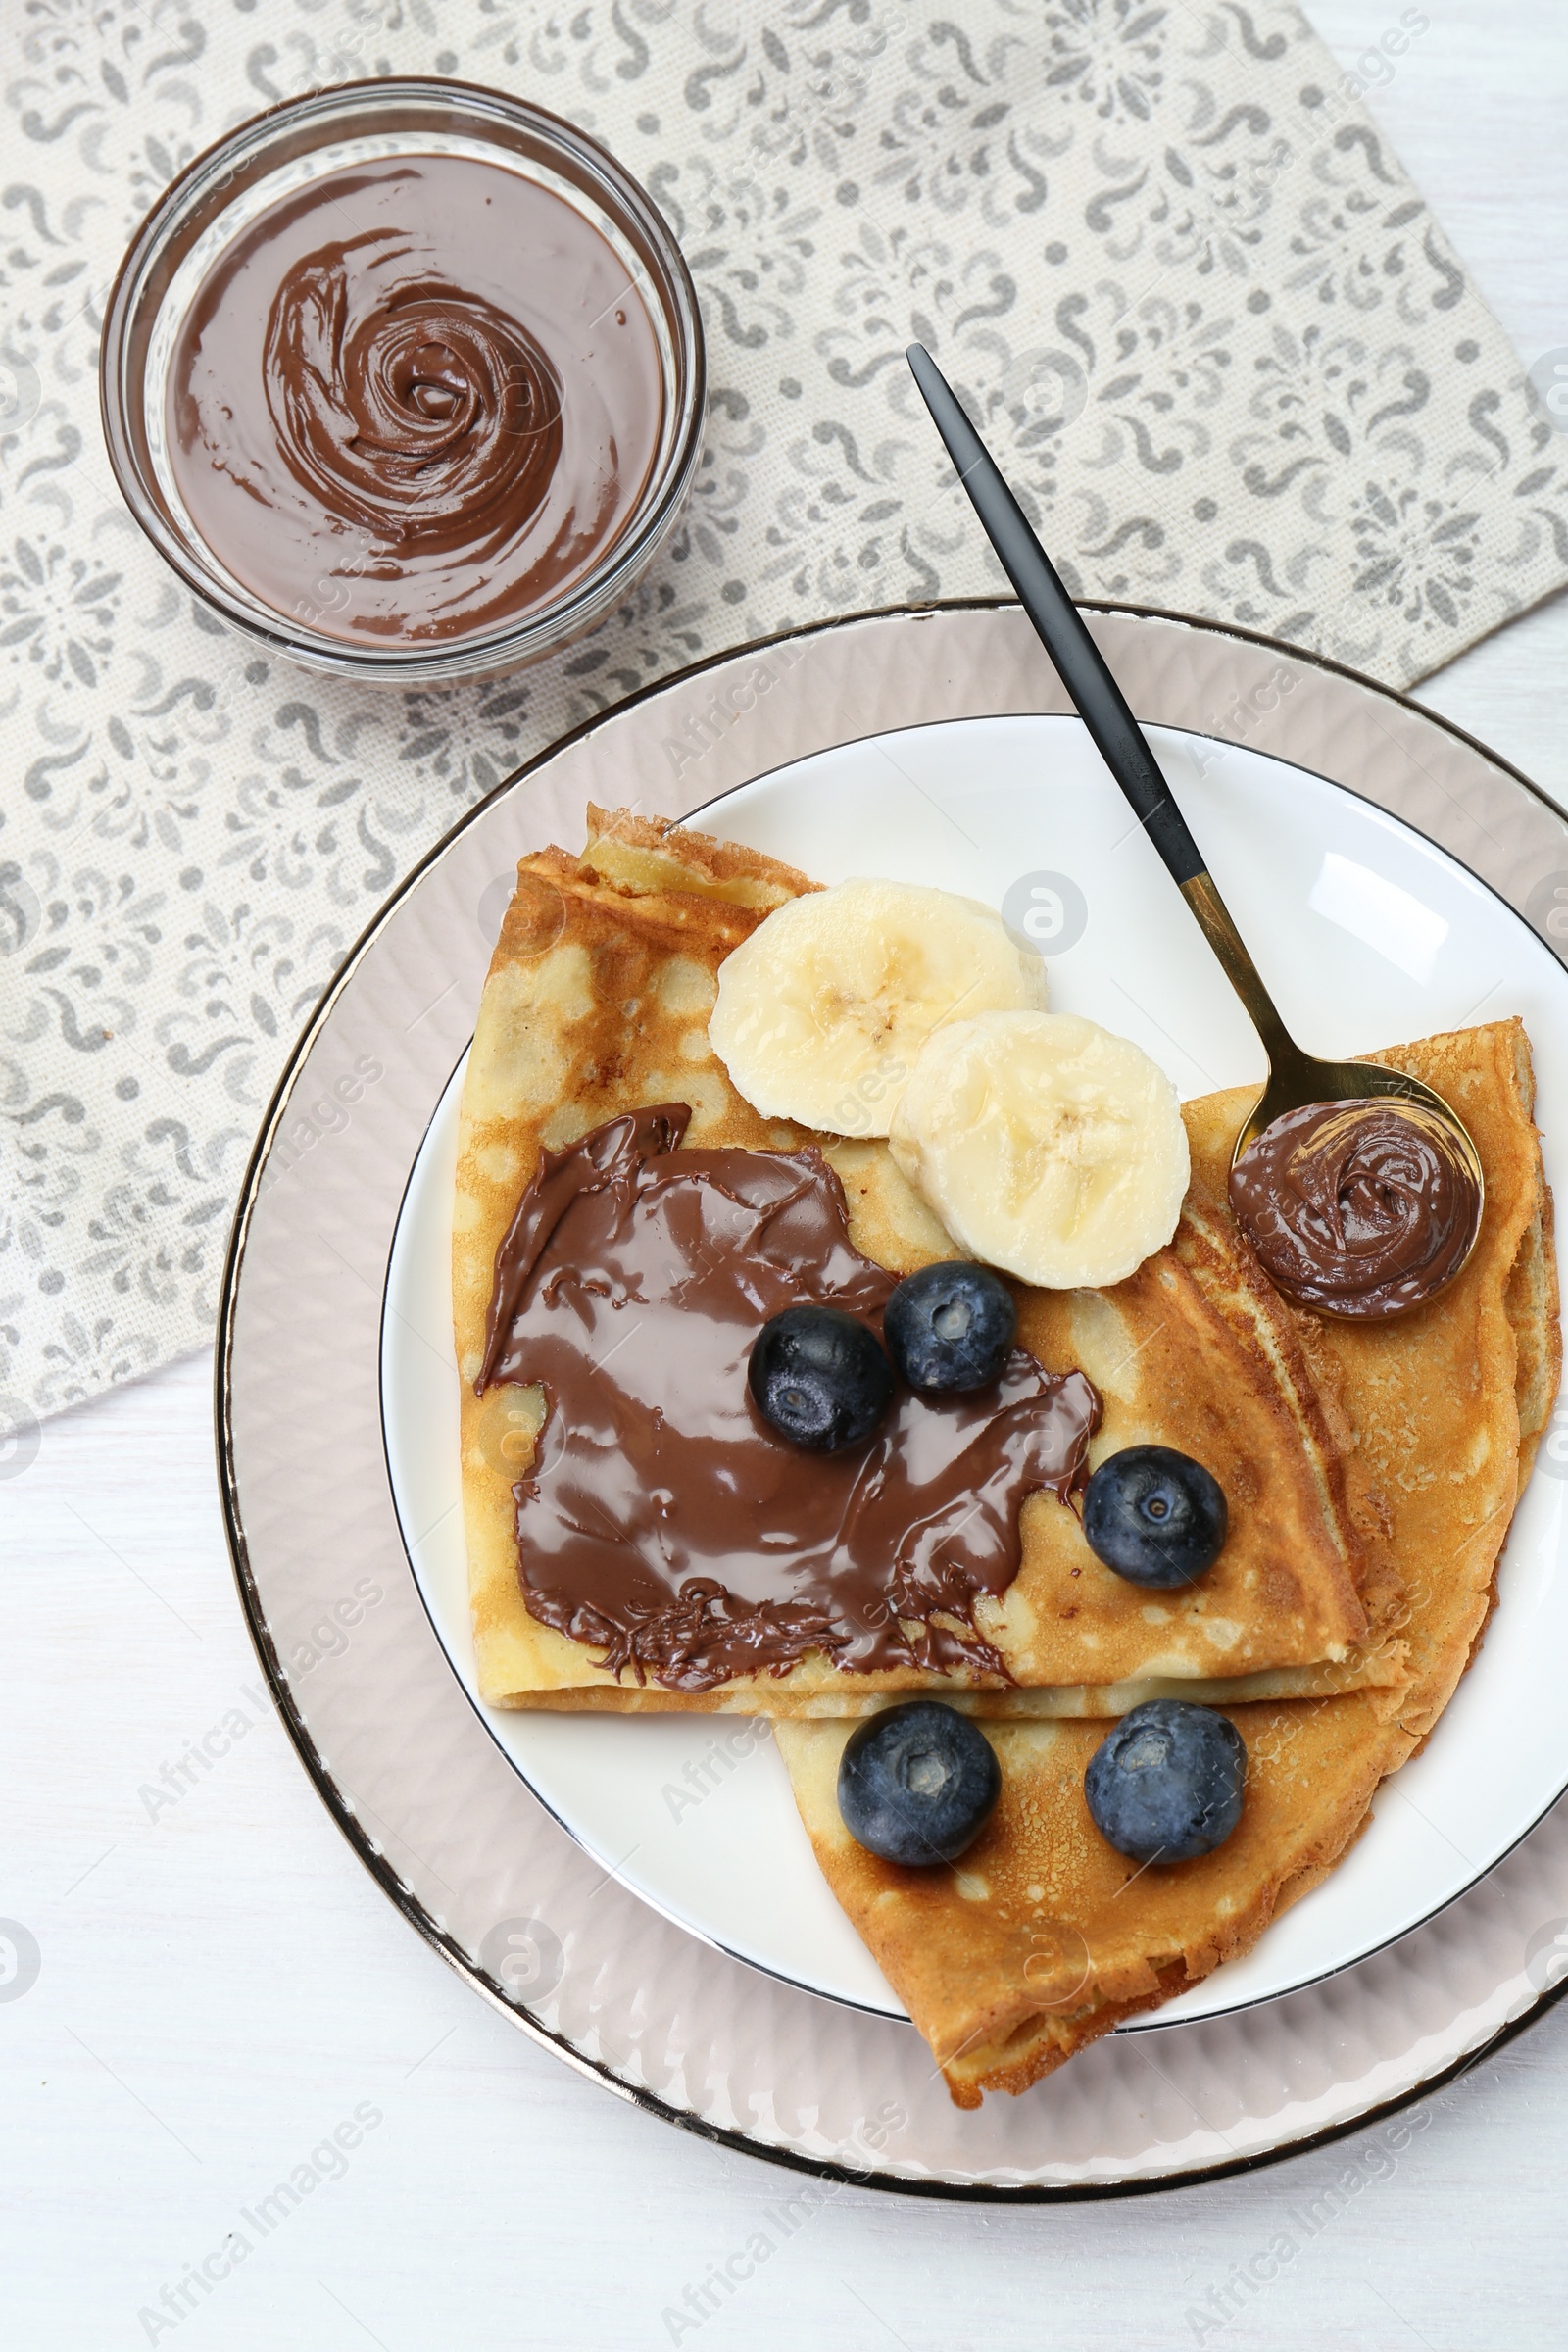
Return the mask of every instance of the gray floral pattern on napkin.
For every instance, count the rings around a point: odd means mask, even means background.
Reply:
[[[6,159],[0,201],[0,1422],[20,1460],[36,1417],[198,1344],[211,1329],[231,1204],[253,1133],[291,1040],[359,930],[416,858],[507,771],[577,721],[694,658],[799,620],[1002,587],[920,411],[901,352],[918,335],[960,387],[1076,592],[1234,619],[1406,683],[1568,579],[1568,504],[1556,440],[1440,227],[1298,10],[1275,0],[30,0],[0,19]],[[116,498],[99,439],[94,364],[104,297],[129,232],[172,175],[215,136],[259,108],[321,82],[416,70],[493,83],[532,96],[602,137],[647,182],[677,231],[702,295],[712,393],[704,469],[683,529],[636,597],[584,645],[502,684],[387,698],[265,662],[194,611]],[[1424,12],[1392,6],[1381,51],[1401,59],[1429,28]]]

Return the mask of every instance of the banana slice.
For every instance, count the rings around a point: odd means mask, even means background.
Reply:
[[[1124,1279],[1173,1235],[1189,1180],[1189,1149],[1175,1090],[1163,1072],[1133,1043],[1074,1015],[998,1010],[943,1028],[922,1049],[897,1108],[890,1135],[891,1155],[964,1250],[1041,1288],[1102,1287]]]
[[[740,1093],[761,1113],[848,1136],[884,1136],[917,1052],[943,1023],[996,1010],[1044,1006],[1045,964],[1016,946],[998,913],[977,902],[937,889],[883,880],[852,880],[791,901],[775,910],[722,963],[708,1037]]]

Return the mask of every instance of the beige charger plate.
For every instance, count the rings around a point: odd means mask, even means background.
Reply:
[[[1068,710],[1030,627],[1010,603],[870,615],[793,635],[702,664],[595,721],[499,788],[416,868],[360,943],[293,1054],[246,1178],[225,1275],[218,1373],[218,1440],[228,1532],[246,1614],[285,1721],[333,1818],[399,1908],[458,1971],[542,2043],[636,2103],[704,2134],[809,2171],[891,2188],[1004,2199],[1129,2192],[1248,2167],[1353,2128],[1452,2075],[1555,1995],[1553,1954],[1568,1943],[1568,1804],[1556,1806],[1488,1878],[1396,1946],[1312,1986],[1241,2013],[1102,2042],[1026,2097],[956,2112],[912,2029],[836,2006],[713,1951],[607,1880],[530,1794],[476,1716],[441,1650],[410,1571],[388,1488],[376,1365],[387,1257],[411,1164],[470,1027],[494,934],[477,911],[523,847],[580,843],[588,800],[682,814],[760,775],[849,739],[946,719]],[[1558,884],[1568,899],[1568,822],[1524,780],[1465,736],[1397,696],[1284,645],[1161,614],[1093,609],[1092,624],[1139,717],[1267,752],[1341,784],[1422,833],[1545,930]],[[347,1120],[304,1123],[313,1102],[336,1098]]]

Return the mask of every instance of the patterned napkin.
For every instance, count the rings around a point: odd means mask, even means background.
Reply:
[[[1264,629],[1404,684],[1568,579],[1568,502],[1555,438],[1438,225],[1304,18],[1280,0],[29,0],[0,17],[6,117],[0,293],[0,1476],[30,1459],[40,1416],[199,1344],[210,1332],[231,1202],[250,1140],[292,1038],[354,937],[413,861],[505,772],[584,717],[688,661],[794,621],[1004,586],[918,407],[901,353],[918,335],[964,393],[1075,591],[1188,610]],[[386,698],[263,661],[191,609],[116,498],[99,438],[94,361],[105,291],[133,225],[174,172],[231,123],[309,85],[400,71],[452,74],[528,94],[603,137],[651,189],[680,237],[704,302],[712,387],[706,463],[686,525],[636,597],[587,644],[502,684]],[[1429,29],[1424,12],[1393,9],[1380,48],[1396,60]]]

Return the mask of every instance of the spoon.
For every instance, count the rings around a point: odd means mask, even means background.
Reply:
[[[1467,1128],[1444,1097],[1417,1078],[1367,1061],[1330,1061],[1309,1054],[1292,1038],[1218,891],[1149,744],[1089,630],[991,456],[929,353],[917,342],[906,352],[912,373],[978,517],[1099,751],[1183,896],[1260,1036],[1269,1066],[1266,1083],[1239,1131],[1232,1156],[1233,1167],[1252,1143],[1282,1116],[1310,1104],[1395,1097],[1420,1125],[1423,1116],[1445,1129],[1484,1199],[1481,1161]],[[1473,1250],[1480,1226],[1479,1210],[1468,1250]]]

